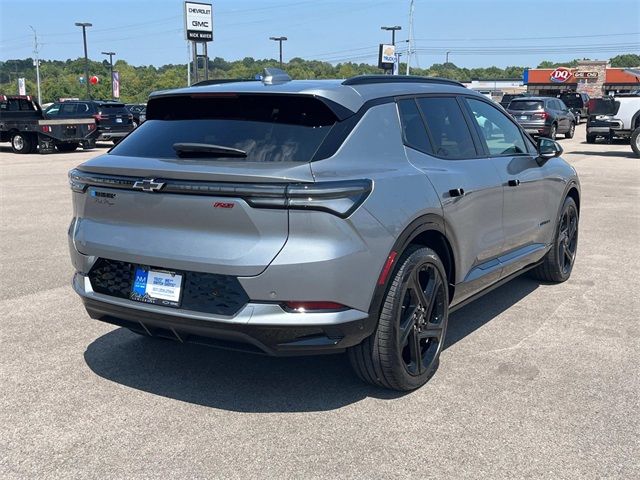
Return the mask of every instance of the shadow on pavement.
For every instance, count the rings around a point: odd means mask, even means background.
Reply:
[[[629,158],[633,158],[637,159],[638,158],[629,146],[629,152],[621,151],[569,151],[566,153],[577,155],[597,156],[604,157],[614,157]]]
[[[100,337],[90,344],[84,354],[85,361],[92,371],[103,378],[129,387],[170,398],[199,405],[240,412],[304,412],[333,410],[359,401],[367,397],[394,399],[404,395],[363,384],[352,372],[346,354],[310,357],[276,358],[161,340],[142,337],[121,327]],[[525,277],[516,279],[451,315],[445,348],[463,339],[536,289],[539,284]]]

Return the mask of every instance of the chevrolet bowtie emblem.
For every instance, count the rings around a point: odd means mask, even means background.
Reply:
[[[153,192],[161,190],[164,186],[166,184],[162,182],[156,182],[155,179],[145,179],[141,181],[136,181],[133,186],[134,189],[138,189],[142,190],[146,192]]]

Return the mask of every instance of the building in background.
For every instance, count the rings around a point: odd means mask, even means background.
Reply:
[[[580,61],[577,67],[560,67],[553,69],[529,69],[524,76],[524,82],[527,88],[527,92],[534,95],[553,96],[563,92],[570,92],[587,93],[592,99],[616,93],[624,93],[640,89],[640,78],[629,73],[623,68],[611,68],[606,61]]]

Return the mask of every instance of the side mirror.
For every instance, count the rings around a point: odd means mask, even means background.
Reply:
[[[541,166],[545,164],[549,160],[559,156],[563,153],[563,149],[559,143],[551,139],[542,137],[538,141],[538,156],[536,159],[537,163]]]

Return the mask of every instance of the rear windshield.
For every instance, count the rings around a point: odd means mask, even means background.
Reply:
[[[97,108],[104,114],[128,114],[128,110],[126,108],[124,104],[99,104]]]
[[[543,108],[543,101],[517,100],[512,100],[509,106],[509,110],[525,111],[526,110],[539,110]]]
[[[581,95],[576,93],[577,94],[568,94],[560,95],[559,98],[564,102],[567,107],[579,108],[583,108],[583,101]]]
[[[246,152],[246,157],[226,156],[218,152],[209,156],[205,154],[198,155],[198,159],[222,159],[226,161],[271,162],[309,162],[337,120],[332,111],[323,103],[315,98],[278,95],[220,95],[203,95],[162,97],[150,100],[147,106],[146,121],[112,150],[112,154],[140,157],[179,158],[173,146],[177,143],[193,143],[233,148]]]

